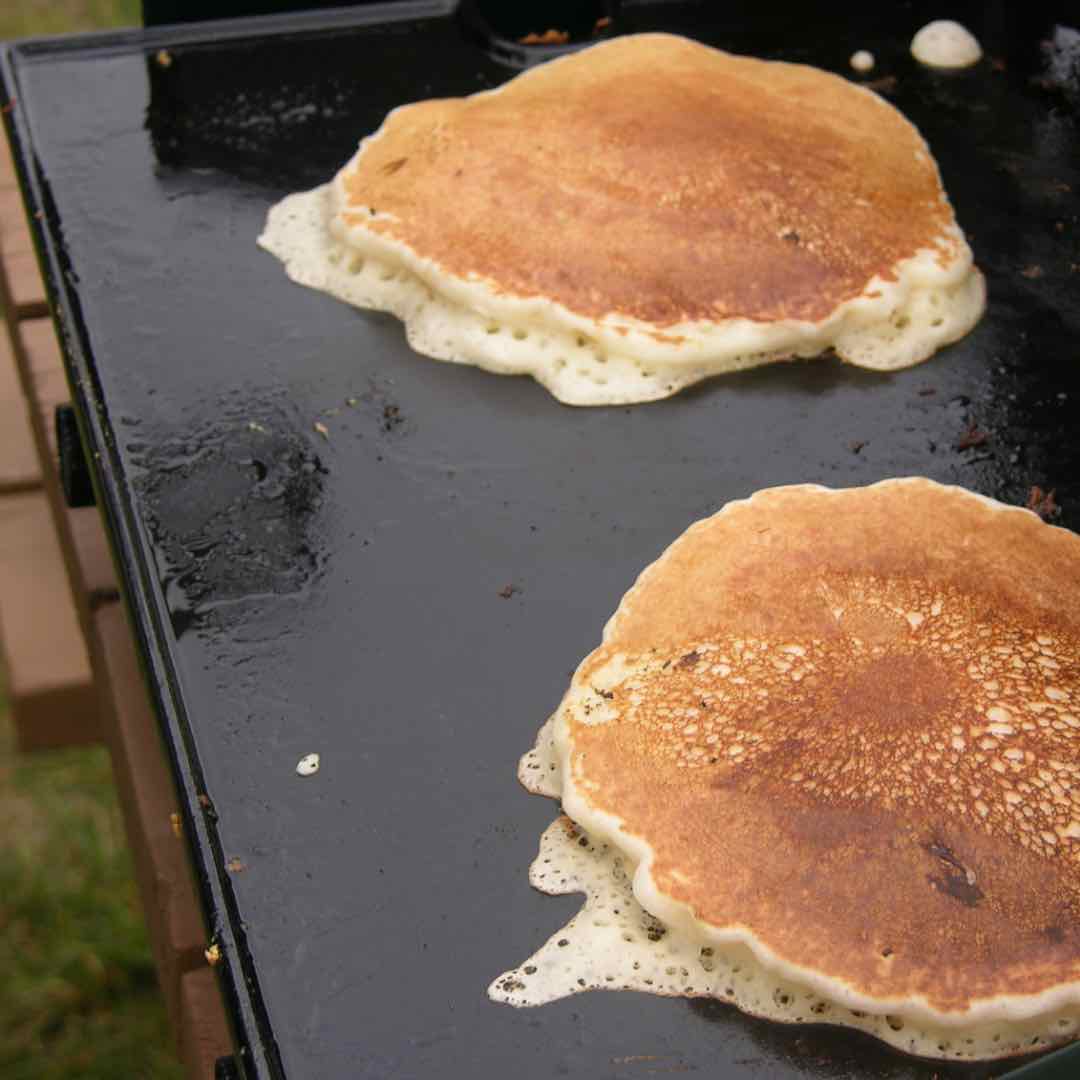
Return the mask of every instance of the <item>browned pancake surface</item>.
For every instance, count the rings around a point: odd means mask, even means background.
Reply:
[[[823,973],[875,1000],[924,998],[940,1013],[962,1011],[973,1001],[1007,994],[1030,995],[1080,979],[1080,538],[1025,513],[997,509],[960,490],[913,480],[836,493],[806,487],[768,490],[689,530],[641,579],[624,601],[603,646],[587,659],[574,682],[611,722],[570,724],[573,780],[592,808],[615,814],[656,853],[652,877],[661,892],[690,906],[700,920],[717,927],[744,927],[785,962]],[[618,654],[644,667],[628,681],[604,682],[605,665]]]
[[[674,36],[640,35],[615,40],[525,73],[497,92],[414,104],[394,111],[350,168],[345,184],[353,210],[345,219],[405,244],[459,277],[477,276],[507,294],[551,299],[586,317],[622,314],[662,328],[684,321],[824,319],[840,304],[861,294],[875,274],[892,281],[897,263],[940,240],[954,218],[922,139],[900,113],[876,96],[836,76],[805,66],[737,57]],[[942,248],[945,258],[957,253],[955,239]],[[368,207],[395,218],[370,217]]]

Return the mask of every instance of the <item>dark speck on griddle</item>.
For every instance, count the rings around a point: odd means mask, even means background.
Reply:
[[[395,404],[385,404],[382,410],[383,430],[387,432],[391,431],[404,422],[404,418],[401,416],[399,407]]]
[[[1031,488],[1029,492],[1026,508],[1038,514],[1043,520],[1048,521],[1057,516],[1061,511],[1055,499],[1055,488],[1047,491],[1036,485]]]
[[[962,451],[983,445],[988,441],[989,437],[987,433],[978,428],[973,421],[961,436],[956,445],[956,449]]]
[[[863,83],[862,85],[871,90],[883,94],[890,94],[896,91],[898,84],[898,79],[894,76],[890,75]]]

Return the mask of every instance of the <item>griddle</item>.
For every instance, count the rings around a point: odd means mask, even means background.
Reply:
[[[727,1078],[1001,1076],[1016,1064],[967,1067],[904,1058],[851,1031],[766,1024],[718,1003],[596,991],[527,1011],[489,1003],[488,981],[519,962],[578,910],[579,898],[542,896],[528,887],[527,869],[555,806],[518,788],[514,767],[635,575],[691,522],[763,486],[808,481],[843,487],[917,473],[1023,505],[1033,485],[1056,491],[1059,524],[1079,528],[1080,164],[1075,87],[1040,51],[1056,13],[1038,5],[870,4],[862,17],[765,2],[748,6],[625,0],[602,34],[667,28],[734,51],[807,62],[843,73],[855,48],[876,53],[878,86],[925,133],[989,284],[990,310],[971,335],[920,367],[885,376],[826,359],[727,375],[660,403],[632,408],[567,409],[529,379],[499,377],[413,355],[396,319],[358,311],[287,281],[278,262],[254,246],[268,207],[285,193],[324,182],[393,105],[490,87],[560,48],[526,48],[487,17],[497,6],[409,3],[7,45],[1,57],[7,122],[57,316],[74,399],[161,719],[245,1073],[251,1077],[637,1077],[684,1072]],[[906,52],[911,33],[931,17],[954,16],[973,28],[989,56],[972,71],[921,70]],[[301,780],[294,765],[312,750],[322,754],[319,774]],[[1056,1066],[1072,1076],[1074,1051]]]

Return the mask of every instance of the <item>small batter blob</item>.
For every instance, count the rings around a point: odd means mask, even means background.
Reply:
[[[936,20],[927,24],[915,34],[911,44],[911,52],[917,61],[927,66],[941,68],[961,68],[973,65],[982,58],[982,50],[976,38],[963,25],[951,20]]]

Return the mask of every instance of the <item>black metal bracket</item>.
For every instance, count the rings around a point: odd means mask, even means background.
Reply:
[[[58,452],[59,473],[64,496],[68,506],[74,508],[92,506],[96,502],[91,475],[79,431],[74,409],[69,403],[55,407],[54,421]]]

